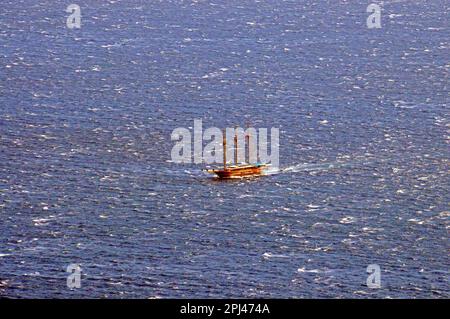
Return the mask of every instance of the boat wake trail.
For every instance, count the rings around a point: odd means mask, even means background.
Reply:
[[[285,173],[309,172],[314,171],[323,171],[340,168],[353,166],[356,163],[350,162],[330,162],[326,163],[320,163],[316,164],[310,163],[302,163],[294,165],[289,166],[284,168],[270,168],[266,170],[266,174],[269,175]]]
[[[273,175],[289,173],[312,172],[316,172],[332,170],[346,168],[355,168],[368,165],[372,162],[365,159],[359,159],[361,160],[345,161],[339,161],[319,163],[301,163],[292,165],[285,167],[277,168],[269,166],[264,170],[262,171],[262,175]],[[185,174],[195,177],[203,177],[206,175],[205,170],[195,169],[185,170],[182,172],[179,171],[178,174],[186,175]],[[243,177],[238,177],[236,178],[240,179]]]

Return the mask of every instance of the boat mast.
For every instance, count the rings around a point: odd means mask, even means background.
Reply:
[[[235,165],[238,165],[238,148],[237,141],[238,141],[236,129],[238,127],[235,127],[234,145],[234,157]]]
[[[223,165],[225,171],[226,169],[226,159],[227,161],[226,154],[226,131],[224,128],[223,133]]]
[[[245,160],[246,158],[245,154],[246,156],[247,150],[246,150],[248,147],[248,159],[247,163],[250,163],[250,142],[249,144],[250,137],[249,132],[251,131],[247,128],[249,128],[249,124],[247,121],[246,126],[246,131],[245,138],[246,140],[244,146],[244,156]]]

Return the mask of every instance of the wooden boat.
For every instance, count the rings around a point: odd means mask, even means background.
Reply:
[[[269,165],[263,164],[248,164],[244,165],[238,165],[225,167],[222,169],[213,169],[207,170],[207,172],[215,174],[222,179],[237,178],[241,177],[258,176],[263,174],[263,170]]]
[[[208,173],[215,174],[218,178],[223,179],[240,178],[244,177],[259,176],[264,173],[264,169],[270,165],[261,163],[251,164],[248,163],[240,164],[237,163],[237,135],[235,135],[234,140],[234,149],[235,165],[227,166],[226,147],[226,133],[224,129],[223,138],[223,169],[212,169],[206,170]],[[246,137],[248,141],[248,134]]]

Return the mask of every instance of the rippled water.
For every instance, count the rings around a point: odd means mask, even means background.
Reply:
[[[449,121],[449,5],[447,1],[383,1],[382,29],[367,29],[367,1],[237,1],[75,1],[82,9],[82,28],[70,30],[66,26],[66,4],[59,1],[5,1],[0,14],[0,297],[320,297],[449,297],[449,147],[448,143]],[[202,165],[170,163],[170,134],[175,127],[192,127],[195,118],[202,118],[204,127],[243,125],[250,120],[254,127],[280,127],[280,160],[282,171],[262,178],[220,182],[202,173]],[[82,288],[73,290],[66,288],[66,267],[73,263],[82,264]],[[366,268],[370,263],[381,266],[381,289],[368,289]]]

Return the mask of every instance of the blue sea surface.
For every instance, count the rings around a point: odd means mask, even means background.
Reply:
[[[0,11],[0,298],[254,298],[449,298],[449,229],[450,225],[449,166],[449,73],[450,69],[449,2],[442,0],[383,0],[380,29],[370,29],[366,26],[368,1],[232,0],[89,1],[74,0],[81,8],[81,29],[69,29],[66,24],[68,2],[52,0],[3,0]],[[177,127],[193,128],[194,119],[202,119],[204,127],[232,127],[236,125],[280,129],[280,171],[267,177],[218,182],[201,171],[206,165],[173,163],[171,133]],[[81,289],[68,289],[66,268],[73,263],[82,267]],[[381,270],[381,289],[367,287],[367,265],[378,264]]]

